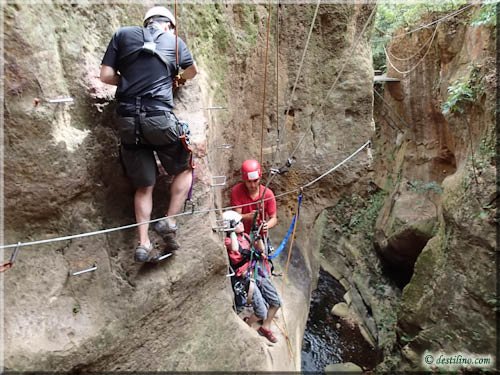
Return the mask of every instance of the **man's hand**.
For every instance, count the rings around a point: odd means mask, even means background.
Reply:
[[[264,220],[262,223],[262,231],[264,232],[268,232],[266,231],[270,228],[268,228],[268,224],[267,221]]]
[[[186,83],[186,79],[181,75],[183,74],[179,74],[175,76],[173,80],[173,86],[175,90]]]

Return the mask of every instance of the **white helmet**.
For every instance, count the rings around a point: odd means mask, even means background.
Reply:
[[[171,12],[166,8],[162,6],[157,6],[150,8],[146,13],[143,20],[143,24],[145,25],[146,21],[150,18],[154,16],[158,16],[167,18],[172,24],[175,28],[176,25],[175,18]]]
[[[229,211],[225,211],[222,216],[224,221],[228,221],[228,222],[232,220],[236,222],[237,222],[241,221],[242,217],[238,212],[231,210],[227,210]]]

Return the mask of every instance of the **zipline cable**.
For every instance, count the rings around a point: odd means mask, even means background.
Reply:
[[[387,52],[391,58],[392,58],[399,61],[407,61],[411,60],[421,53],[427,45],[427,44],[433,40],[435,31],[439,25],[438,23],[435,28],[434,32],[427,40],[416,53],[411,56],[403,58],[395,56],[391,51],[389,47],[389,49],[387,49]]]
[[[355,49],[361,40],[361,39],[371,20],[375,14],[376,12],[376,6],[374,6],[363,28],[354,44],[352,45],[350,53],[348,57],[348,59],[345,59],[340,71],[337,75],[335,80],[326,95],[319,109],[320,113],[321,112],[329,97],[338,81],[344,70],[347,65],[347,62],[350,61]]]
[[[0,245],[0,249],[4,249],[19,246],[25,246],[36,245],[60,241],[69,240],[117,231],[133,228],[141,225],[153,223],[166,219],[168,217],[172,218],[194,214],[199,214],[244,207],[255,204],[253,201],[252,203],[235,206],[231,206],[220,209],[213,209],[185,212],[138,223],[112,228],[85,233],[43,240],[32,241],[18,244]],[[303,186],[275,196],[277,198],[310,186],[345,163],[370,144],[369,140],[359,149],[339,164],[311,182]],[[295,91],[307,50],[310,39],[321,0],[318,1],[309,32],[297,75],[292,92],[292,98]],[[359,41],[373,15],[376,8],[374,7],[370,16],[364,26],[357,41],[353,46],[352,51]],[[327,97],[337,82],[339,75],[331,87]],[[294,149],[294,153],[298,150],[298,146]],[[299,144],[301,143],[305,136],[305,133]],[[342,71],[344,68],[346,63],[343,64]],[[262,202],[268,200],[262,198]],[[275,175],[275,174],[271,176],[271,180]],[[288,113],[289,109],[288,107],[286,113]],[[293,154],[289,157],[292,158]]]
[[[403,37],[412,33],[428,27],[441,22],[448,18],[453,17],[463,12],[469,8],[475,5],[477,5],[473,3],[471,3],[464,7],[446,15],[443,17],[437,20],[433,21],[428,24],[419,27],[413,30],[393,36],[390,35],[392,34],[385,34],[393,39],[394,38],[398,38]],[[379,39],[372,40],[372,42],[382,42],[380,41],[386,42],[386,40],[381,38]]]
[[[305,47],[304,48],[299,66],[294,84],[292,88],[292,91],[288,101],[287,107],[285,113],[285,117],[283,121],[283,125],[280,127],[280,131],[278,133],[277,146],[277,150],[278,150],[282,135],[284,136],[286,128],[286,123],[288,116],[292,100],[298,83],[305,58],[308,48],[314,26],[315,22],[318,12],[321,1],[322,0],[318,0],[314,14],[306,41]]]
[[[260,150],[260,164],[263,165],[263,145],[264,139],[265,107],[266,97],[267,79],[268,57],[269,43],[270,33],[271,11],[271,0],[269,0],[268,9],[267,28],[266,43],[264,63],[264,71],[263,88],[262,111],[261,131]]]
[[[432,37],[427,50],[420,60],[411,68],[410,69],[405,71],[401,71],[393,64],[387,51],[385,47],[384,46],[384,50],[386,57],[386,58],[389,63],[394,70],[399,73],[405,75],[411,72],[417,68],[422,62],[430,51],[432,46],[432,43],[435,37],[437,30],[437,25],[432,35]]]
[[[372,18],[376,12],[376,7],[374,7],[363,27],[360,33],[358,38],[355,42],[351,47],[351,50],[349,55],[349,60],[353,54],[356,47],[358,45]],[[320,107],[319,111],[321,111],[329,96],[333,90],[347,64],[348,59],[345,59],[340,71],[332,85],[324,98]],[[300,146],[304,140],[307,134],[305,131],[299,140],[299,141],[290,155],[288,159],[293,159]],[[311,32],[312,30],[312,25],[311,26]],[[279,142],[279,136],[278,139]],[[319,8],[319,3],[318,6]],[[285,120],[286,122],[286,117]]]
[[[0,249],[12,248],[18,246],[22,247],[26,246],[37,245],[74,239],[109,233],[122,230],[133,228],[141,225],[154,223],[169,218],[178,217],[196,214],[201,214],[227,210],[249,206],[255,204],[255,202],[233,206],[229,206],[222,208],[213,208],[205,210],[200,210],[180,213],[175,215],[165,216],[147,221],[107,229],[67,236],[48,239],[25,242],[21,242],[14,244],[0,245]],[[277,195],[274,198],[278,198],[289,194],[297,192],[310,186],[324,177],[337,169],[358,154],[362,150],[370,144],[368,140],[365,144],[348,157],[316,179],[306,184]],[[273,198],[264,199],[262,200],[266,201]]]

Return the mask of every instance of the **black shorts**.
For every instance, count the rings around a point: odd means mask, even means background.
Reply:
[[[154,186],[158,170],[153,151],[156,152],[163,167],[169,175],[175,175],[190,168],[191,152],[186,149],[179,137],[182,131],[175,116],[169,112],[165,111],[154,116],[141,116],[139,125],[140,135],[140,142],[136,145],[135,127],[136,117],[128,117],[118,116],[118,128],[120,135],[121,143],[120,154],[126,175],[130,178],[134,187],[143,187]]]

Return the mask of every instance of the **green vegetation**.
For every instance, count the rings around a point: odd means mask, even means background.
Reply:
[[[468,102],[473,102],[485,91],[481,82],[480,71],[480,67],[473,66],[465,77],[454,82],[448,89],[448,97],[441,107],[443,114],[463,113],[465,104]]]
[[[436,210],[436,217],[438,214],[438,205],[435,200],[435,195],[442,195],[443,191],[442,187],[435,181],[426,182],[419,180],[418,180],[408,182],[409,190],[418,193],[416,194],[421,194],[429,201],[433,204]]]
[[[343,233],[348,234],[361,234],[366,240],[371,241],[373,236],[375,222],[382,207],[387,193],[383,189],[371,195],[367,200],[356,194],[354,194],[350,197],[342,199],[333,208],[333,212],[342,229]]]
[[[496,24],[496,17],[498,2],[498,0],[484,0],[480,10],[476,16],[472,20],[471,24],[474,26],[482,26],[480,25],[495,26]]]
[[[193,53],[195,60],[204,65],[209,71],[216,102],[224,104],[226,100],[227,70],[229,66],[233,65],[228,59],[248,56],[257,43],[260,23],[256,11],[256,6],[249,4],[234,4],[232,13],[228,13],[223,2],[201,4],[180,4],[180,34],[185,40]]]
[[[377,12],[375,22],[375,28],[372,35],[373,57],[374,69],[386,70],[386,64],[384,50],[384,46],[388,44],[396,30],[402,28],[418,27],[417,22],[427,14],[435,12],[450,12],[458,9],[468,2],[464,0],[450,0],[446,1],[419,3],[411,2],[407,3],[403,2],[399,3],[379,3],[377,6]]]

